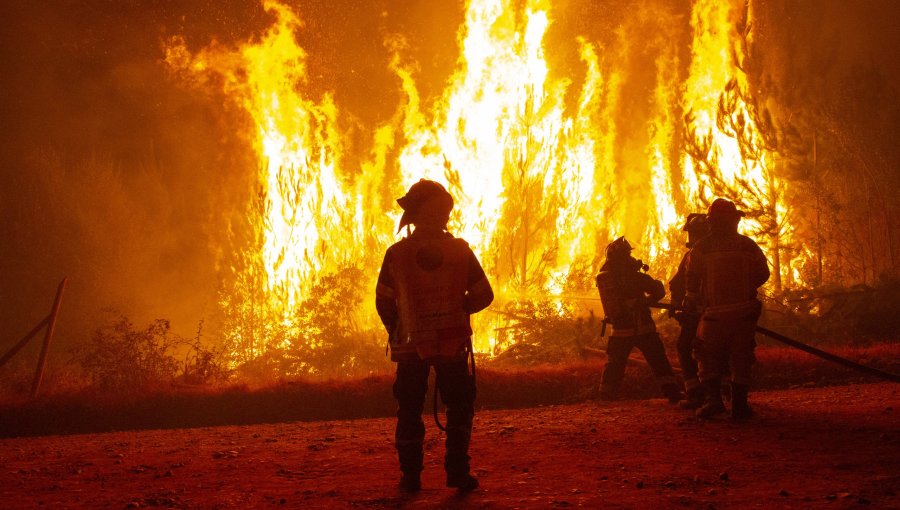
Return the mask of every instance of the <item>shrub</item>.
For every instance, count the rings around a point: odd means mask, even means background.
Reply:
[[[499,330],[498,349],[492,362],[499,366],[529,365],[568,362],[585,357],[586,353],[597,349],[600,329],[599,321],[593,314],[586,318],[576,317],[573,307],[566,303],[557,303],[550,301],[515,301],[507,304],[504,310],[499,312],[507,321],[507,325]]]
[[[285,355],[290,365],[291,375],[313,375],[329,377],[348,375],[360,375],[387,370],[389,366],[384,349],[384,336],[380,327],[374,330],[365,323],[362,317],[363,300],[368,296],[365,274],[359,269],[354,267],[345,267],[334,273],[320,276],[310,290],[307,297],[296,309],[292,322],[295,333],[289,339]]]
[[[106,390],[139,390],[161,385],[171,384],[175,379],[178,372],[178,362],[170,353],[171,348],[183,340],[170,332],[170,325],[167,320],[159,319],[153,321],[144,329],[135,329],[134,325],[124,316],[120,316],[95,330],[86,345],[75,350],[74,355],[75,361],[90,379],[95,387]]]
[[[179,380],[184,383],[193,385],[226,382],[233,374],[233,370],[229,369],[226,355],[222,350],[204,346],[201,340],[203,322],[201,319],[196,336],[190,341],[183,342],[188,348],[181,370]]]

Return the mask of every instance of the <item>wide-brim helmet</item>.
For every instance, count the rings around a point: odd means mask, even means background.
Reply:
[[[703,213],[690,213],[687,217],[684,225],[682,231],[687,232],[701,232],[704,230],[708,230],[708,223],[707,214]]]
[[[720,218],[737,218],[744,217],[745,213],[737,209],[733,201],[722,198],[716,198],[709,207],[707,213],[708,220],[714,221]]]
[[[454,200],[448,191],[438,182],[426,179],[422,179],[412,185],[404,196],[397,199],[397,203],[404,210],[400,220],[398,231],[407,225],[418,222],[423,214],[434,216],[434,220],[445,223],[454,206]]]
[[[620,260],[629,256],[633,249],[623,235],[609,244],[606,248],[606,256],[607,260]]]

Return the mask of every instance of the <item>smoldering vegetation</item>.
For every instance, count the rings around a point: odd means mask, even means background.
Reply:
[[[323,348],[312,352],[305,337],[293,337],[264,357],[254,356],[253,345],[228,345],[223,330],[230,327],[220,308],[221,293],[252,233],[246,215],[258,193],[250,121],[220,94],[191,89],[172,76],[162,61],[164,40],[179,34],[193,50],[215,41],[226,45],[256,37],[272,20],[259,4],[235,1],[159,5],[151,2],[55,2],[51,5],[14,0],[0,6],[7,27],[0,34],[4,80],[0,81],[4,135],[0,142],[0,232],[1,346],[11,345],[47,313],[59,279],[69,277],[46,386],[60,391],[127,387],[149,392],[198,382],[212,384],[236,379],[271,385],[306,362],[326,378],[388,371],[380,330],[348,327],[339,321],[343,299],[370,299],[371,289],[354,287],[358,279],[336,275],[331,293],[315,296],[297,311]],[[778,150],[798,193],[791,198],[803,236],[793,243],[813,253],[815,263],[801,269],[812,287],[767,296],[768,320],[804,340],[824,340],[826,345],[896,341],[896,315],[900,220],[897,216],[900,156],[895,134],[900,126],[900,70],[896,65],[900,36],[890,24],[897,8],[892,1],[836,2],[753,2],[760,20],[746,71],[761,103],[769,105],[777,123],[797,133]],[[394,32],[404,34],[410,59],[418,63],[420,91],[426,101],[440,94],[458,59],[456,41],[463,10],[461,2],[435,11],[433,1],[398,10],[391,2],[291,2],[307,23],[300,36],[309,56],[310,94],[332,92],[344,112],[349,158],[364,158],[372,137],[371,129],[394,115],[401,94],[383,40]],[[546,42],[551,47],[574,32],[600,44],[606,56],[630,61],[629,111],[623,139],[645,137],[639,102],[651,87],[652,48],[680,40],[674,59],[687,65],[689,1],[577,2],[560,3]],[[514,316],[504,333],[518,341],[515,351],[497,354],[497,367],[522,369],[545,362],[579,363],[604,349],[594,318],[573,308],[549,314],[550,303],[539,301],[515,303],[501,312]],[[39,343],[35,341],[0,373],[13,393],[27,387]],[[549,53],[553,71],[583,80],[573,45]]]

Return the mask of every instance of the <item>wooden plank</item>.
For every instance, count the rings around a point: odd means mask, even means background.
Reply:
[[[37,396],[43,377],[50,345],[54,332],[63,294],[67,284],[68,279],[66,276],[59,285],[52,309],[48,318],[48,324],[36,372],[32,389],[32,397]]]
[[[48,316],[42,320],[28,333],[15,345],[0,358],[0,368],[6,363],[34,337],[49,321],[50,317]]]

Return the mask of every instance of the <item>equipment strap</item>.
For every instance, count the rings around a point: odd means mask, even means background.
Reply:
[[[446,427],[440,423],[438,408],[438,395],[437,372],[435,369],[435,380],[433,398],[433,415],[436,426],[442,431],[446,432]],[[474,387],[476,384],[476,379],[475,362],[474,349],[472,343],[471,337],[469,337],[468,345],[469,357],[471,369],[472,383]],[[433,366],[432,362],[429,366]]]

